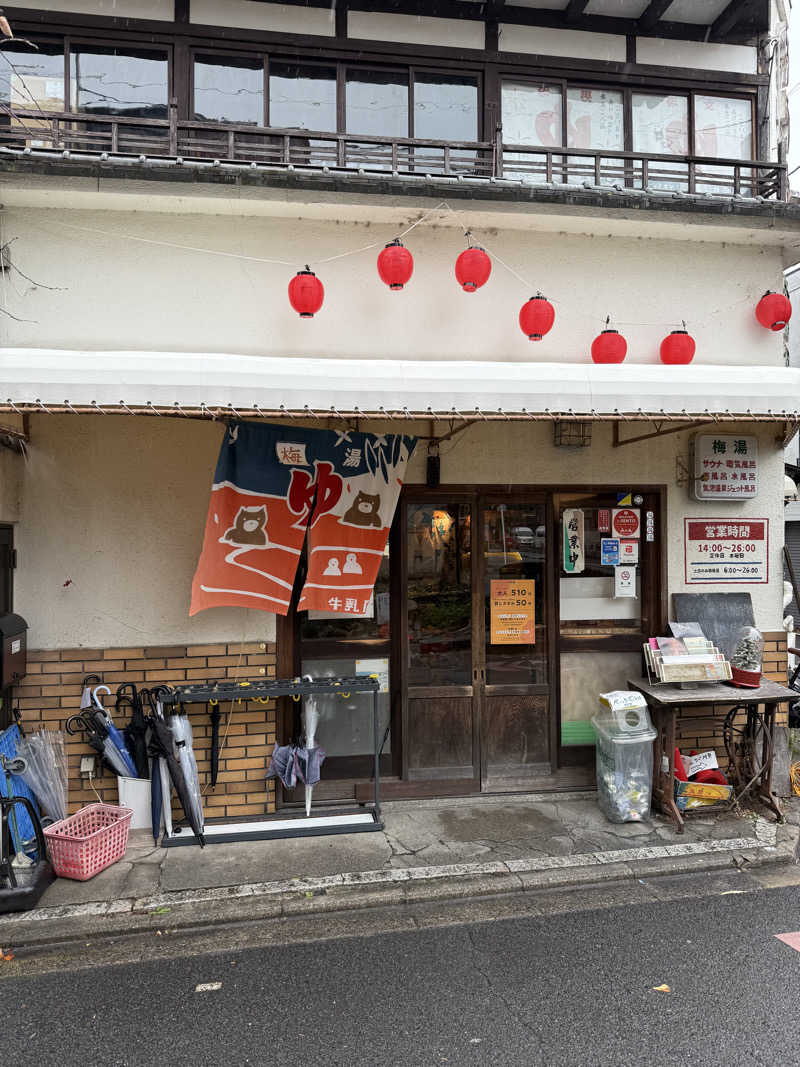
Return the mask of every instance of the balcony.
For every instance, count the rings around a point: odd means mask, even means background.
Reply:
[[[181,120],[172,106],[165,118],[124,117],[18,109],[0,134],[0,149],[23,150],[26,155],[92,158],[137,162],[158,161],[265,167],[282,171],[312,170],[343,175],[351,173],[434,179],[469,179],[486,182],[505,180],[527,185],[578,186],[614,190],[730,198],[758,198],[775,202],[789,201],[786,163],[710,157],[547,147],[503,143],[500,131],[495,140],[470,142],[370,136]]]

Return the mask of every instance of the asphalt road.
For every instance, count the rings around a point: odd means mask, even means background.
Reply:
[[[800,930],[800,887],[742,893],[723,891],[711,896],[411,930],[406,932],[210,952],[208,942],[198,942],[198,954],[150,960],[144,943],[138,962],[59,969],[0,979],[0,1062],[10,1065],[97,1065],[214,1067],[218,1065],[439,1065],[637,1065],[721,1067],[800,1064],[798,1033],[800,954],[774,935]],[[221,944],[226,934],[218,930],[210,944]],[[217,989],[195,991],[206,983],[222,983]],[[653,990],[666,983],[671,992]]]

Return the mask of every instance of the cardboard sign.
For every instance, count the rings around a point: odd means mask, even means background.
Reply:
[[[764,518],[752,519],[690,519],[685,520],[685,583],[690,584],[767,584],[769,577],[769,520]]]
[[[613,535],[622,539],[637,539],[640,535],[640,512],[638,508],[617,508],[612,510],[612,531]]]
[[[601,538],[601,566],[615,566],[619,564],[620,560],[620,541],[616,538]]]
[[[491,644],[535,644],[535,580],[490,580],[490,636]]]
[[[692,777],[701,771],[718,769],[718,760],[715,752],[712,750],[696,754],[695,756],[688,757],[688,767],[686,757],[682,757],[686,768],[687,777]]]
[[[639,540],[621,540],[619,543],[619,563],[636,564],[639,560]]]
[[[563,513],[563,565],[565,573],[572,574],[579,574],[583,572],[585,564],[584,549],[584,513],[582,509],[565,509]]]
[[[614,594],[615,598],[636,598],[636,566],[621,565],[615,567],[615,589]]]

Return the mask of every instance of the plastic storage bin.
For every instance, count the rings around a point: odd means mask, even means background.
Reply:
[[[132,809],[101,804],[92,804],[83,808],[73,815],[56,823],[44,831],[54,872],[59,876],[84,881],[90,878],[125,856]]]
[[[596,756],[598,804],[610,822],[641,821],[649,817],[651,802],[653,763],[653,742],[656,736],[644,698],[639,693],[619,691],[601,695],[601,710],[591,719],[596,733]]]

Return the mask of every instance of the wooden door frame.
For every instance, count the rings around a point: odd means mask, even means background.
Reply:
[[[408,585],[408,563],[407,528],[409,503],[413,501],[441,500],[458,504],[466,503],[470,504],[473,545],[477,504],[476,489],[465,486],[447,486],[405,485],[401,491],[398,507],[397,538],[400,563],[398,597],[400,626],[391,628],[392,644],[399,665],[398,686],[400,713],[401,781],[409,782],[409,760],[407,739],[409,735],[408,659],[406,654],[408,627],[408,605],[406,593]],[[476,792],[480,792],[480,732],[481,722],[476,689],[474,647],[470,685],[457,687],[459,692],[451,695],[470,696],[472,701],[472,778]],[[471,549],[472,637],[473,647],[475,642],[476,610],[475,583],[479,566],[474,549]],[[471,693],[461,692],[470,688]],[[448,778],[441,778],[444,784]]]
[[[619,489],[619,484],[561,484],[497,484],[483,485],[443,484],[433,488],[423,484],[408,484],[402,488],[390,534],[390,602],[391,606],[390,687],[393,774],[410,785],[408,777],[408,717],[406,636],[408,624],[406,589],[408,573],[405,533],[409,498],[423,500],[447,497],[456,502],[470,502],[476,516],[483,500],[502,497],[544,497],[547,527],[551,537],[558,536],[556,502],[558,493],[610,494]],[[559,573],[559,553],[555,540],[545,572],[548,585],[545,592],[546,624],[550,634],[547,665],[549,678],[550,758],[553,774],[575,764],[564,760],[560,742],[561,707],[560,678],[560,655],[562,651],[630,651],[630,637],[575,638],[574,648],[561,649],[558,589]],[[635,492],[654,495],[658,502],[657,535],[649,550],[651,562],[648,567],[647,592],[653,615],[653,629],[665,629],[668,617],[667,566],[666,540],[668,524],[666,484],[636,484]],[[297,612],[292,608],[287,616],[276,616],[277,670],[278,677],[291,677],[297,674],[293,660],[300,644],[296,639]],[[478,772],[485,778],[485,745],[480,733],[482,717],[473,691],[473,755],[478,744]],[[480,588],[485,568],[483,553],[471,551],[473,589]],[[475,629],[479,598],[473,595],[473,638]],[[479,647],[485,671],[485,640]],[[446,790],[448,779],[440,779],[442,790]],[[278,712],[279,738],[283,718]]]

